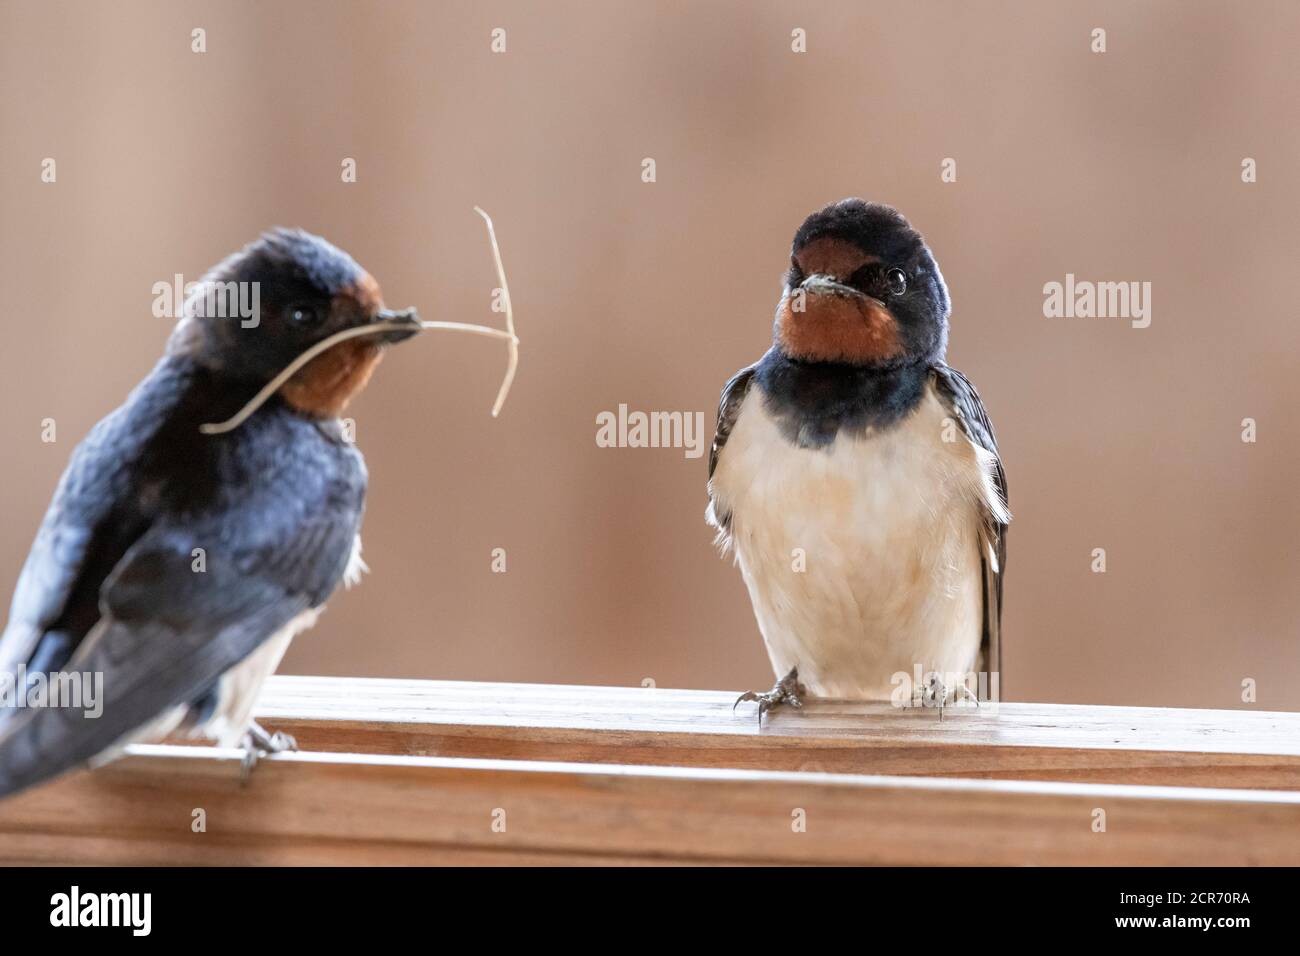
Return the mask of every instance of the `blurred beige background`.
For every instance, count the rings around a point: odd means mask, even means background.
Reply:
[[[793,229],[812,208],[850,194],[894,203],[928,236],[955,299],[949,360],[976,381],[994,417],[1009,474],[1013,512],[1005,624],[1005,679],[1012,699],[1234,707],[1252,677],[1263,709],[1300,709],[1300,541],[1296,278],[1300,8],[1291,3],[820,3],[4,3],[0,2],[0,280],[8,291],[0,363],[5,480],[0,502],[0,579],[5,601],[71,446],[153,365],[169,327],[150,315],[153,282],[192,277],[272,224],[303,225],[349,250],[380,279],[390,305],[416,304],[426,317],[500,323],[488,307],[495,279],[476,203],[496,217],[523,342],[522,369],[502,418],[487,415],[505,362],[500,343],[440,332],[392,353],[353,412],[372,478],[364,551],[373,573],[297,642],[281,670],[304,673],[746,689],[772,678],[739,573],[716,555],[703,519],[705,463],[672,449],[599,449],[593,439],[601,410],[713,410],[724,379],[763,352]],[[1119,319],[1044,319],[1042,286],[1070,272],[1082,279],[1151,281],[1154,322],[1142,331]],[[1091,28],[1107,29],[1107,53],[1089,52]],[[357,159],[359,182],[340,183],[342,158]],[[1257,159],[1259,182],[1241,183],[1242,157]],[[40,182],[42,158],[57,159],[57,184]],[[1242,418],[1258,420],[1258,443],[1240,441]],[[489,32],[507,29],[507,53],[491,53]],[[507,549],[508,573],[490,572],[494,547]],[[1108,573],[1090,572],[1093,548],[1106,548]],[[192,28],[207,30],[207,53],[190,52]],[[790,52],[793,28],[807,30],[808,53]],[[939,181],[944,157],[957,159],[957,183]],[[58,443],[39,441],[45,417],[57,419]],[[641,183],[642,158],[657,160],[657,183]]]

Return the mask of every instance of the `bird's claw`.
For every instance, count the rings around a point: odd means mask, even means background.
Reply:
[[[268,751],[274,753],[293,751],[298,749],[296,738],[286,733],[277,731],[270,735]]]
[[[241,785],[247,785],[252,773],[260,759],[261,752],[253,741],[250,734],[246,734],[241,743],[243,750],[243,755],[240,762],[240,779]]]
[[[922,707],[938,707],[940,721],[942,722],[945,709],[950,699],[954,699],[959,703],[965,700],[972,700],[978,708],[979,704],[978,696],[963,682],[959,681],[951,693],[939,676],[935,673],[930,679],[925,686],[920,689],[919,702]]]
[[[803,704],[801,697],[805,690],[799,682],[797,667],[795,667],[768,692],[760,693],[750,690],[739,696],[733,705],[733,713],[741,702],[754,701],[758,703],[758,723],[761,728],[763,714],[784,703],[795,709],[801,708]]]
[[[292,736],[279,731],[272,733],[253,721],[241,742],[243,753],[241,760],[241,783],[246,785],[253,771],[264,755],[298,750],[297,740]]]
[[[945,684],[937,674],[932,674],[929,679],[920,689],[919,702],[922,707],[937,707],[939,714],[939,721],[943,721],[943,713],[949,696],[949,692]]]

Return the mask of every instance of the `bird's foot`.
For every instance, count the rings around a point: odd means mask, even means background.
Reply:
[[[777,682],[768,693],[757,693],[751,690],[741,695],[733,705],[733,712],[740,702],[753,701],[758,702],[758,721],[761,728],[763,715],[768,711],[783,704],[788,704],[791,708],[800,709],[803,703],[801,695],[806,692],[798,680],[798,670],[795,666],[786,676]]]
[[[241,782],[246,784],[263,755],[298,750],[297,743],[293,736],[280,732],[271,733],[254,721],[250,725],[242,740],[244,755],[241,761]]]
[[[963,681],[959,681],[951,692],[938,674],[932,674],[929,680],[923,687],[919,688],[919,705],[925,707],[938,707],[940,722],[943,718],[944,711],[950,700],[960,703],[966,700],[972,700],[978,708],[979,704],[978,698]]]

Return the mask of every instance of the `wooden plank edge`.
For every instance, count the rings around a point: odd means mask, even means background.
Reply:
[[[285,754],[263,761],[246,787],[239,784],[239,751],[154,745],[132,747],[125,758],[92,774],[79,773],[0,804],[0,858],[15,860],[48,853],[68,862],[212,862],[303,863],[334,859],[356,862],[445,862],[500,853],[498,861],[569,858],[575,863],[710,862],[876,864],[1077,864],[1218,865],[1300,863],[1300,793],[1031,781],[958,780],[703,768],[608,766],[550,762],[310,753]],[[201,809],[206,830],[192,832],[195,813]]]
[[[900,711],[886,703],[811,701],[801,712],[772,714],[761,728],[751,716],[731,714],[732,695],[706,691],[311,677],[274,677],[257,712],[263,722],[294,735],[306,750],[811,771],[1273,789],[1300,789],[1300,714],[1003,703],[995,714],[967,711],[940,721],[933,711]]]

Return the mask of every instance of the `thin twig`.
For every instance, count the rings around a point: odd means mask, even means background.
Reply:
[[[510,332],[480,325],[445,321],[423,321],[419,324],[425,329],[449,329],[506,340],[518,340]]]
[[[492,409],[492,417],[497,417],[509,392],[517,370],[519,357],[519,341],[515,331],[511,298],[492,219],[482,208],[475,206],[475,211],[485,220],[504,301],[508,338],[508,363],[506,372]]]

